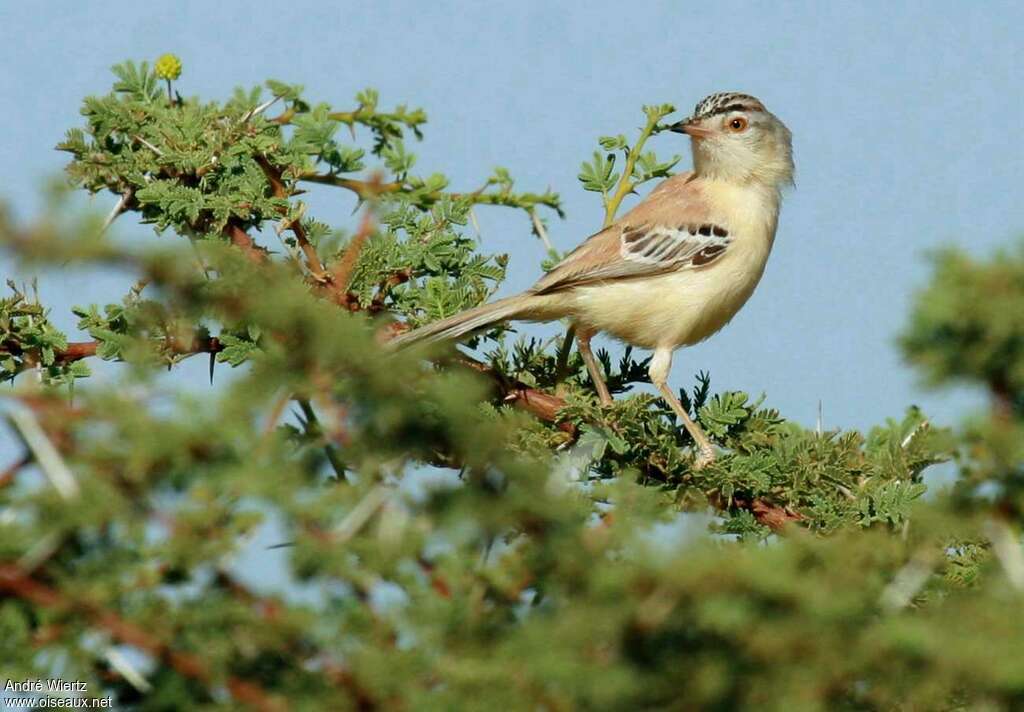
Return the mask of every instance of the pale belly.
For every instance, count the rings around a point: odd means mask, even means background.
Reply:
[[[582,327],[607,333],[627,343],[643,348],[676,347],[695,344],[714,334],[730,321],[751,296],[762,275],[770,249],[770,242],[766,240],[759,244],[735,245],[719,260],[702,268],[693,268],[656,277],[608,282],[574,289],[571,312]]]

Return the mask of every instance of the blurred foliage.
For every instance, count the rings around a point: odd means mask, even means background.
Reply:
[[[902,345],[935,383],[959,380],[988,385],[997,407],[954,432],[934,425],[915,407],[865,433],[806,429],[745,392],[713,389],[705,373],[679,395],[722,451],[714,465],[695,471],[689,440],[665,404],[648,393],[644,360],[598,353],[616,403],[600,408],[580,356],[565,340],[517,340],[500,328],[455,347],[394,352],[382,345],[390,334],[485,301],[505,276],[506,258],[484,253],[468,229],[479,206],[509,207],[526,215],[531,233],[547,238],[539,209],[561,210],[555,193],[518,193],[508,172],[498,168],[476,191],[451,191],[444,175],[417,176],[404,137],[422,135],[426,115],[403,106],[384,112],[375,91],[363,91],[349,110],[311,103],[299,87],[274,81],[221,103],[181,98],[174,73],[126,63],[110,95],[85,99],[85,125],[63,141],[74,186],[115,195],[118,205],[106,222],[81,217],[57,195],[44,220],[24,226],[0,211],[0,241],[24,271],[40,266],[115,267],[132,283],[120,303],[72,308],[89,340],[74,341],[54,325],[35,290],[12,282],[0,306],[0,375],[13,382],[4,410],[21,457],[0,472],[0,658],[10,679],[58,677],[88,682],[88,695],[114,695],[119,709],[797,709],[1017,709],[1024,705],[1023,552],[1019,542],[1024,465],[1019,314],[1024,257],[1004,254],[988,265],[954,252],[940,259],[933,284],[922,292]],[[606,221],[631,191],[674,167],[644,147],[672,107],[649,107],[637,139],[609,136],[580,180],[605,196]],[[320,224],[302,199],[305,182],[351,192],[363,213],[351,230]],[[200,391],[162,374],[196,355],[238,368],[231,379]],[[121,213],[135,214],[167,236],[154,244],[112,241],[107,225]],[[956,456],[962,473],[951,491],[925,494],[925,468]],[[87,363],[97,358],[124,364],[110,378],[90,379]]]
[[[933,256],[935,275],[931,284],[919,293],[914,303],[911,321],[900,338],[900,344],[909,361],[918,367],[930,383],[960,382],[984,385],[1018,416],[1024,415],[1024,317],[1024,242],[1012,250],[1003,248],[989,259],[980,261],[957,247],[946,249]]]
[[[971,502],[975,497],[994,498],[998,509],[1015,519],[1024,513],[1024,240],[1011,247],[1003,247],[986,259],[953,247],[933,254],[934,275],[929,285],[918,293],[912,308],[912,318],[900,337],[900,345],[908,360],[919,368],[928,383],[935,385],[963,383],[984,387],[992,399],[992,414],[973,417],[965,424],[963,441],[971,456],[958,487],[962,497]]]

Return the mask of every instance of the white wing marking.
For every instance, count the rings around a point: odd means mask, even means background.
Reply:
[[[657,225],[647,226],[623,226],[620,242],[620,255],[625,261],[654,266],[660,269],[675,267],[688,262],[696,267],[707,264],[722,254],[730,243],[729,232],[719,225],[707,223],[692,223],[676,226]]]

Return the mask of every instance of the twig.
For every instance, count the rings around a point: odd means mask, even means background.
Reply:
[[[243,250],[248,258],[253,262],[258,264],[266,261],[268,257],[266,249],[258,246],[243,228],[233,221],[228,223],[223,232],[228,236],[232,243]]]
[[[637,161],[642,153],[642,149],[646,141],[651,135],[657,125],[659,118],[649,115],[647,121],[636,142],[628,153],[621,177],[615,191],[605,204],[606,212],[603,227],[607,227],[614,222],[616,214],[625,196],[632,192],[636,186],[632,181],[632,176]]]
[[[992,548],[1005,573],[1008,580],[1015,590],[1024,592],[1024,549],[1022,549],[1020,538],[1006,521],[1000,519],[987,522],[985,527],[986,533],[992,544]]]
[[[749,510],[759,523],[777,532],[785,528],[788,523],[803,520],[803,516],[797,512],[792,511],[788,508],[776,505],[761,498],[755,498],[749,505],[739,500],[734,500],[738,506]]]
[[[54,350],[54,361],[58,364],[65,364],[95,356],[100,346],[100,341],[70,342],[64,349]],[[186,355],[200,353],[216,354],[222,351],[224,347],[216,336],[202,339],[196,339],[186,345],[176,342],[168,341],[166,345],[174,353],[178,355]],[[3,343],[3,347],[11,353],[22,357],[27,368],[31,368],[39,363],[40,359],[37,348],[31,347],[25,350],[20,343],[9,340]]]
[[[557,422],[559,411],[568,404],[565,400],[557,396],[549,394],[516,381],[510,383],[490,366],[464,355],[460,354],[457,362],[477,372],[490,377],[495,380],[501,390],[502,401],[523,409],[537,417],[548,422]],[[574,436],[576,432],[576,426],[567,420],[558,424],[559,429]]]
[[[366,210],[356,233],[346,248],[341,258],[334,268],[332,278],[337,290],[347,290],[350,283],[360,255],[363,248],[373,231],[373,221],[371,212]],[[346,296],[345,305],[350,301]]]
[[[482,234],[480,226],[476,216],[475,210],[470,207],[469,213],[469,217],[475,232],[476,236],[478,239],[482,238]]]
[[[153,690],[152,686],[145,678],[135,667],[128,658],[115,648],[111,647],[106,650],[106,656],[112,667],[140,693],[147,694]]]
[[[16,407],[9,412],[9,418],[19,431],[27,446],[32,452],[37,463],[60,495],[66,500],[75,499],[80,493],[80,488],[73,474],[47,436],[30,410]]]
[[[163,152],[158,148],[140,136],[137,135],[133,138],[151,150],[155,153],[160,157],[163,157]]]
[[[62,363],[67,363],[96,355],[99,345],[99,341],[91,341],[87,342],[70,342],[65,349],[55,353],[55,360]]]
[[[376,112],[373,108],[369,108],[361,105],[358,109],[351,111],[336,111],[328,114],[328,119],[349,125],[374,117],[388,120],[394,122],[403,122],[402,115],[395,113]],[[411,129],[415,130],[412,126]]]
[[[293,106],[287,108],[278,116],[267,120],[278,125],[285,125],[289,124],[296,113],[294,106]]]
[[[292,397],[291,393],[285,391],[276,399],[261,432],[261,439],[266,439],[274,430],[284,411]]]
[[[279,100],[282,97],[275,95],[274,97],[249,111],[241,118],[240,123],[244,123],[248,121],[252,118],[260,114]]]
[[[472,204],[512,207],[527,210],[538,205],[542,205],[555,211],[560,216],[565,216],[555,197],[550,195],[532,193],[484,192],[478,191],[448,193],[441,191],[420,194],[418,197],[426,204],[434,203],[446,197],[455,200],[469,199]],[[342,188],[353,192],[361,199],[370,199],[393,193],[412,193],[415,189],[404,183],[395,181],[387,182],[366,181],[346,178],[337,175],[309,172],[300,176],[298,180]]]
[[[297,398],[296,401],[299,405],[306,420],[307,434],[320,437],[326,437],[321,426],[319,420],[308,399],[302,398]],[[325,454],[335,473],[338,478],[343,481],[347,481],[347,477],[344,464],[338,456],[333,444],[329,442],[325,442],[324,447]]]
[[[369,520],[376,512],[391,496],[391,490],[381,485],[375,485],[356,505],[333,530],[333,537],[337,543],[342,544],[351,539]]]
[[[194,339],[191,343],[185,344],[175,341],[168,341],[166,345],[172,353],[179,355],[186,355],[202,353],[210,353],[215,354],[221,352],[224,348],[217,336],[200,339]],[[55,359],[61,362],[65,362],[77,360],[95,355],[99,346],[99,341],[89,342],[72,342],[62,351],[55,352]]]
[[[927,430],[930,426],[929,420],[925,419],[909,432],[901,442],[901,448],[905,450],[918,434]]]
[[[315,248],[310,242],[300,220],[293,220],[287,225],[292,231],[305,257],[308,269],[315,280],[323,285],[331,281],[330,275],[325,268]],[[265,156],[260,155],[255,158],[270,183],[272,192],[276,198],[287,200],[289,196],[289,192],[283,181],[281,172],[269,162]],[[287,213],[287,208],[283,211]]]
[[[558,382],[563,381],[568,375],[568,362],[576,332],[576,328],[574,324],[570,324],[557,353],[556,366],[556,377]]]
[[[553,246],[548,237],[546,229],[542,222],[537,214],[535,209],[531,208],[527,211],[532,222],[534,233],[540,238],[548,252],[550,253],[555,251]]]
[[[362,199],[374,198],[384,194],[402,192],[408,189],[402,182],[391,182],[385,183],[344,178],[328,174],[306,173],[299,178],[303,181],[343,188],[353,192]]]
[[[910,604],[931,576],[934,568],[935,558],[934,554],[928,550],[916,555],[898,571],[893,579],[882,592],[879,601],[882,606],[892,612],[905,608]]]
[[[385,310],[385,301],[388,295],[393,288],[410,280],[413,276],[413,269],[408,267],[397,271],[389,275],[377,285],[377,290],[366,309],[369,313],[378,313]]]

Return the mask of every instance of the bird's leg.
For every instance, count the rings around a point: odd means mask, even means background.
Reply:
[[[660,348],[655,350],[649,369],[649,374],[652,382],[675,413],[679,418],[699,449],[699,453],[694,465],[699,470],[714,460],[716,456],[711,441],[697,423],[690,416],[667,383],[668,374],[671,366],[672,356],[672,349],[666,348]]]
[[[595,332],[577,326],[577,332],[576,336],[580,353],[585,363],[602,405],[606,406],[611,405],[612,399],[602,374],[601,369],[591,349],[590,342]]]

